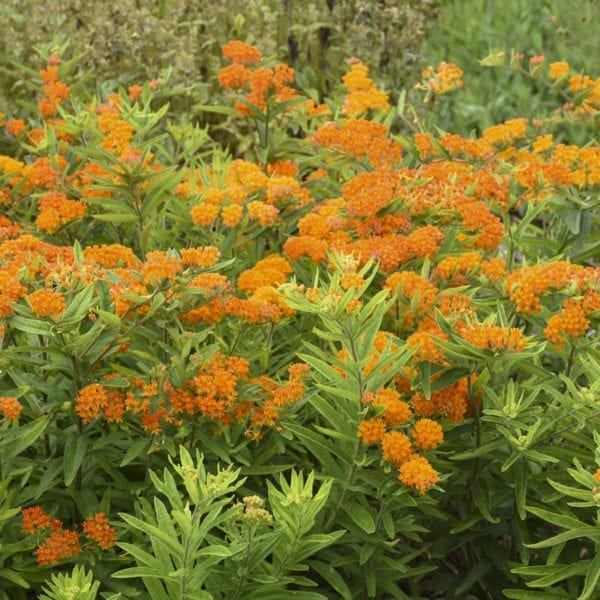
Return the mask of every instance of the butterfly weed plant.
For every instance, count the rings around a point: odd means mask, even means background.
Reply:
[[[595,140],[582,147],[554,141],[553,128],[597,118],[599,81],[560,62],[529,65],[532,74],[560,92],[557,112],[549,119],[513,119],[466,138],[416,120],[414,135],[392,135],[394,124],[419,113],[402,102],[394,107],[361,61],[351,60],[340,87],[320,104],[305,95],[292,68],[263,57],[258,48],[236,40],[223,46],[224,63],[218,79],[230,104],[202,108],[227,113],[254,142],[238,157],[219,147],[210,130],[175,122],[157,99],[155,81],[95,93],[68,81],[72,64],[51,53],[26,113],[0,117],[7,154],[0,156],[0,530],[0,598],[19,600],[41,592],[48,598],[300,598],[594,598],[598,590],[598,320],[600,297],[597,246],[600,151]],[[425,107],[462,87],[460,67],[444,64],[427,69],[416,91]]]

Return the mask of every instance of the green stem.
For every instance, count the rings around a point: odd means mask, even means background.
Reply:
[[[349,488],[353,483],[357,469],[357,461],[359,449],[359,444],[355,443],[355,450],[352,459],[352,465],[347,477],[344,488],[329,518],[324,526],[324,531],[326,532],[330,530],[333,526],[335,524],[340,507],[345,503]]]
[[[244,585],[247,575],[247,570],[249,562],[254,531],[251,527],[248,532],[248,538],[244,560],[242,567],[241,573],[236,589],[233,600],[238,600],[243,589]]]
[[[186,600],[187,594],[187,587],[188,563],[191,547],[191,543],[193,536],[191,532],[187,537],[184,547],[184,551],[182,559],[182,565],[181,565],[183,573],[181,581],[180,596],[181,600]],[[194,509],[191,519],[191,529],[193,533],[196,520],[199,515],[199,507],[197,504]]]

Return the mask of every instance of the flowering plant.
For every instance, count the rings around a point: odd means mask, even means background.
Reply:
[[[406,138],[392,133],[400,112],[370,78],[366,66],[354,60],[344,81],[346,93],[317,105],[295,87],[292,67],[266,64],[257,48],[236,40],[222,48],[227,61],[218,79],[235,97],[228,111],[255,133],[254,160],[231,156],[216,147],[208,131],[179,130],[165,121],[166,109],[154,110],[150,83],[98,97],[72,95],[61,58],[49,55],[36,111],[21,122],[2,116],[3,130],[15,153],[0,157],[0,313],[3,348],[0,371],[2,525],[11,543],[0,548],[0,576],[14,598],[26,598],[28,588],[64,585],[51,576],[53,567],[85,562],[106,597],[251,598],[293,592],[307,598],[419,598],[447,594],[526,598],[528,585],[589,599],[597,582],[597,535],[588,530],[553,538],[546,524],[554,513],[561,528],[589,521],[596,502],[598,364],[597,332],[600,303],[600,277],[595,254],[600,149],[555,142],[552,132],[556,122],[512,119],[470,138],[424,130]],[[445,64],[424,73],[423,99],[460,87],[460,69]],[[565,118],[586,118],[598,108],[595,79],[568,91],[578,95]],[[553,490],[572,497],[571,476],[584,488],[585,504],[565,505]],[[590,573],[576,567],[575,553],[590,556]],[[73,569],[71,580],[87,580],[86,572]]]

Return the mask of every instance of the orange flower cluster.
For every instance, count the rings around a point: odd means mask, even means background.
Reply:
[[[60,81],[59,76],[59,67],[61,60],[57,57],[50,57],[47,68],[41,71],[41,76],[43,84],[44,97],[39,100],[39,108],[42,116],[47,117],[54,115],[58,110],[60,104],[70,96],[70,89],[68,85]]]
[[[0,397],[0,412],[3,416],[5,418],[10,420],[17,421],[19,418],[23,409],[23,407],[16,397]],[[0,331],[0,340],[1,338],[2,331]]]
[[[544,333],[549,341],[553,343],[559,351],[566,342],[568,338],[575,339],[585,334],[588,330],[590,326],[590,322],[589,317],[593,311],[600,309],[600,295],[596,294],[595,299],[594,306],[587,306],[582,299],[568,298],[564,301],[562,309],[558,314],[551,316],[548,320]]]
[[[357,430],[358,437],[362,439],[363,443],[368,445],[379,444],[387,431],[387,425],[383,418],[368,418],[360,421]]]
[[[342,112],[353,117],[366,112],[370,109],[379,110],[384,110],[389,108],[388,94],[378,89],[374,82],[368,77],[369,69],[360,60],[354,59],[351,63],[351,67],[349,72],[343,76],[343,81],[349,93],[347,95],[342,106]]]
[[[21,510],[22,522],[22,530],[24,534],[31,535],[43,531],[49,528],[56,530],[62,528],[62,522],[47,515],[43,510],[41,506],[38,505]]]
[[[448,336],[437,327],[429,330],[421,329],[412,334],[407,338],[406,343],[409,348],[415,348],[413,356],[413,360],[417,362],[429,362],[435,364],[443,365],[447,364],[445,357],[445,351],[443,347],[437,343],[436,339],[448,341]]]
[[[494,325],[490,325],[475,323],[469,325],[461,324],[457,325],[457,330],[462,337],[469,343],[480,348],[496,352],[517,352],[524,349],[528,340],[521,330],[517,328],[502,327]]]
[[[22,531],[27,535],[45,532],[50,529],[50,534],[38,547],[35,553],[37,561],[40,566],[52,566],[79,555],[82,551],[79,533],[75,530],[65,529],[61,520],[52,518],[44,512],[41,506],[33,506],[22,510]],[[86,519],[83,525],[84,534],[91,539],[96,541],[101,549],[106,550],[112,548],[115,543],[115,530],[109,523],[108,519],[104,513],[100,513]]]
[[[57,321],[61,317],[66,308],[66,302],[64,297],[61,293],[48,289],[39,289],[27,296],[27,299],[35,315],[42,318],[47,316]]]
[[[400,393],[390,388],[382,388],[375,393],[366,393],[363,397],[363,402],[372,406],[379,410],[383,409],[382,417],[384,424],[388,427],[402,426],[408,423],[412,417],[412,413],[409,404],[400,399]]]
[[[255,266],[242,272],[238,277],[237,286],[239,289],[247,293],[252,293],[257,291],[260,287],[267,286],[276,286],[286,281],[287,277],[294,271],[289,262],[282,256],[277,254],[273,254],[257,262]]]
[[[444,437],[441,425],[435,421],[427,418],[422,418],[417,421],[411,431],[411,435],[415,444],[419,449],[424,450],[432,449],[442,444]]]
[[[439,482],[439,474],[433,467],[425,457],[418,455],[414,455],[400,466],[399,473],[399,478],[401,482],[408,486],[417,489],[421,494],[425,493]]]
[[[439,261],[435,270],[437,275],[447,280],[451,280],[454,285],[463,285],[468,282],[464,275],[470,273],[476,269],[481,265],[483,258],[482,254],[478,252],[468,252],[457,256],[448,256]]]
[[[69,200],[65,194],[59,191],[51,190],[41,196],[38,200],[38,206],[39,214],[35,221],[38,230],[47,233],[55,233],[65,224],[82,217],[87,214],[87,210],[86,206],[83,202],[75,200]]]
[[[264,397],[262,403],[258,403],[252,408],[249,434],[256,439],[260,438],[260,428],[267,426],[273,426],[281,417],[284,409],[302,398],[305,392],[305,377],[309,370],[309,366],[303,363],[295,363],[288,368],[289,377],[286,383],[282,385],[276,383],[265,377],[250,379],[251,383],[257,383],[261,386]]]
[[[101,411],[110,407],[109,403],[108,394],[105,388],[99,384],[95,383],[86,386],[80,390],[76,398],[76,411],[84,423],[90,422],[100,416]]]
[[[72,248],[59,247],[43,242],[30,234],[24,233],[13,239],[8,239],[0,244],[0,317],[7,317],[15,311],[11,305],[27,296],[28,288],[20,282],[27,280],[28,285],[38,276],[43,280],[62,264],[72,263],[73,257]],[[34,302],[43,314],[48,311],[58,314],[64,307],[57,296],[53,295],[53,290],[47,290],[50,294],[44,293],[34,297]]]
[[[24,130],[26,126],[24,121],[21,119],[12,119],[4,122],[4,125],[6,128],[7,133],[11,136],[16,137]]]
[[[420,90],[424,90],[427,92],[423,102],[428,104],[431,94],[445,94],[452,90],[463,86],[463,82],[462,78],[463,72],[456,64],[442,61],[435,70],[432,66],[428,66],[422,73],[423,80],[415,85],[415,89]]]
[[[386,129],[383,124],[359,118],[342,120],[338,122],[328,122],[314,132],[312,139],[318,145],[360,160],[366,159],[373,165],[392,165],[397,163],[401,160],[403,153],[401,144],[388,138]]]
[[[37,561],[40,566],[53,566],[64,560],[67,560],[76,556],[82,552],[79,535],[75,530],[59,529],[52,532],[48,538],[40,545],[36,551],[36,557]]]
[[[119,107],[121,102],[118,96],[112,96],[107,105],[101,105],[97,107],[97,122],[99,131],[104,135],[102,142],[102,147],[117,156],[124,157],[132,153],[131,143],[133,138],[134,128],[131,124],[122,118],[120,114]]]
[[[190,213],[193,223],[206,227],[217,223],[218,219],[227,227],[237,227],[246,215],[249,220],[258,222],[260,226],[265,227],[273,224],[279,216],[315,202],[309,192],[288,168],[289,174],[273,172],[269,177],[257,165],[239,159],[232,162],[220,177],[214,177],[214,187],[201,187],[202,198],[200,202],[191,208]]]
[[[254,70],[245,65],[255,65],[261,60],[261,52],[254,47],[244,42],[235,40],[227,43],[222,49],[224,58],[230,59],[232,63],[219,71],[218,80],[224,88],[233,90],[242,89],[248,89],[243,101],[239,101],[236,105],[239,113],[245,116],[251,116],[255,110],[264,111],[270,97],[274,97],[275,101],[279,103],[297,98],[297,93],[289,84],[294,82],[294,69],[286,65],[280,64],[271,69],[257,66]]]
[[[397,317],[401,319],[403,327],[407,329],[413,326],[416,320],[428,314],[436,302],[439,289],[429,281],[420,275],[411,271],[397,271],[386,278],[384,287],[395,293],[398,300],[397,308]]]
[[[114,527],[111,526],[107,517],[104,513],[98,513],[87,518],[82,525],[85,535],[96,542],[101,549],[106,550],[112,548],[115,544],[116,537]]]
[[[389,388],[384,388],[375,393],[367,393],[362,400],[372,406],[379,412],[383,406],[383,415],[360,420],[356,433],[365,445],[379,445],[384,460],[393,463],[398,470],[398,477],[404,483],[424,494],[439,481],[439,475],[427,459],[416,452],[415,448],[425,451],[435,448],[443,442],[443,431],[440,424],[428,418],[417,419],[410,431],[410,436],[403,432],[390,428],[407,425],[414,416],[409,405],[401,400],[398,392]]]
[[[433,392],[429,400],[422,393],[416,393],[412,396],[410,404],[414,413],[422,417],[429,417],[437,415],[454,422],[460,422],[468,415],[469,409],[468,383],[466,378],[462,378],[450,386]]]
[[[554,262],[526,267],[512,271],[506,277],[506,288],[511,300],[515,303],[517,311],[528,314],[538,313],[541,309],[541,299],[544,293],[554,290],[560,290],[567,287],[572,288],[573,293],[582,293],[587,295],[591,298],[596,295],[600,281],[600,269],[592,267],[585,267],[565,261],[554,261]]]

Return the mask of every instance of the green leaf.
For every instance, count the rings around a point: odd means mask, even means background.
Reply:
[[[30,446],[39,438],[48,426],[50,422],[50,417],[45,415],[23,426],[4,431],[1,439],[2,457],[2,461],[6,462],[13,458]]]
[[[563,593],[559,592],[543,592],[514,589],[504,589],[503,593],[505,597],[511,600],[562,600],[570,598],[569,594],[567,592]]]
[[[596,527],[583,527],[564,532],[540,542],[532,544],[528,544],[528,548],[545,548],[550,547],[565,541],[578,538],[588,538],[596,543],[600,542],[600,530]]]
[[[335,570],[331,564],[318,561],[310,561],[309,565],[313,569],[334,589],[336,593],[340,595],[343,600],[353,600],[353,594],[342,576]]]
[[[552,524],[566,529],[585,528],[587,524],[573,517],[563,514],[551,512],[542,508],[532,507],[527,507],[527,511]]]
[[[123,467],[130,463],[137,458],[142,454],[148,450],[152,442],[151,438],[136,440],[128,449],[123,458],[119,466]]]
[[[598,592],[598,587],[600,580],[600,552],[595,555],[595,556],[591,563],[591,565],[585,579],[584,588],[578,600],[590,600],[591,598],[596,597],[592,595]]]
[[[356,525],[357,525],[364,531],[369,534],[375,533],[376,529],[375,520],[371,512],[356,502],[348,502],[348,504],[342,507],[344,511]]]
[[[25,579],[15,571],[11,569],[0,569],[0,579],[4,579],[10,581],[15,584],[21,587],[26,589],[30,587],[30,585],[26,579]]]
[[[98,315],[108,326],[116,328],[120,328],[122,323],[120,318],[115,314],[111,312],[99,309],[95,309],[95,311]]]
[[[91,305],[94,304],[93,298],[95,291],[95,285],[90,284],[77,293],[73,299],[72,298],[61,318],[61,322],[68,322],[72,320],[79,320],[89,313]]]
[[[63,461],[64,469],[64,479],[65,487],[68,487],[74,480],[78,471],[82,464],[88,447],[89,440],[87,436],[83,435],[71,434],[67,439],[65,446]]]
[[[538,578],[527,582],[529,587],[547,587],[571,577],[585,575],[587,572],[590,561],[581,561],[573,564],[563,565],[546,565],[518,567],[510,570],[512,573],[525,576],[533,576]]]
[[[520,520],[525,520],[526,516],[526,504],[527,484],[529,472],[527,464],[524,460],[515,463],[513,471],[514,475],[515,493],[515,501]]]
[[[454,595],[460,595],[466,592],[482,578],[489,571],[492,566],[492,563],[486,560],[481,560],[475,564],[471,570],[463,577],[461,583],[455,590]]]

